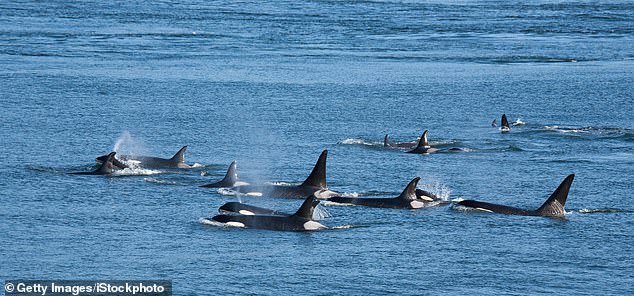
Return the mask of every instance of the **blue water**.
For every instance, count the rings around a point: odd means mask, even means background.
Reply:
[[[173,279],[175,295],[278,294],[340,295],[395,294],[460,295],[625,295],[634,292],[634,206],[632,202],[634,150],[634,4],[630,1],[191,1],[80,1],[1,1],[0,6],[0,128],[2,159],[0,174],[0,279]],[[332,216],[319,221],[332,229],[307,234],[218,227],[201,223],[201,218],[212,217],[220,205],[238,198],[198,186],[221,178],[230,162],[237,159],[239,177],[251,181],[302,182],[323,149],[328,149],[328,183],[332,190],[354,196],[396,196],[414,176],[422,177],[421,186],[445,193],[447,200],[476,199],[532,209],[538,207],[568,174],[575,173],[564,220],[470,212],[451,206],[412,210],[375,209],[327,204],[322,208]],[[115,149],[168,158],[183,145],[189,146],[185,159],[198,167],[187,171],[152,170],[111,177],[67,175],[68,172],[94,169],[94,158]],[[383,136],[389,132],[393,141],[413,141],[427,128],[431,142],[444,148],[463,147],[469,152],[414,155],[381,147]],[[243,202],[293,212],[302,201],[242,197]],[[503,113],[527,123],[504,135],[489,124]]]

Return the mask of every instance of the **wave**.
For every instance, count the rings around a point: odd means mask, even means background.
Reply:
[[[174,181],[170,181],[161,179],[153,178],[144,178],[144,181],[151,183],[161,184],[166,185],[178,185],[180,184]]]
[[[544,126],[544,130],[548,132],[554,132],[562,134],[577,135],[587,135],[608,138],[622,139],[628,141],[634,140],[634,129],[630,128],[616,127],[598,127],[588,126],[582,127],[566,126],[562,126],[554,125],[550,126],[546,125],[548,126]]]
[[[349,138],[338,142],[338,144],[347,145],[362,145],[366,146],[383,147],[383,142],[373,142],[367,141],[363,139],[357,138]]]
[[[125,169],[113,171],[111,176],[144,176],[153,175],[164,174],[164,172],[159,170],[146,169],[130,168],[125,168]]]
[[[578,211],[578,213],[583,214],[605,213],[619,213],[632,212],[627,210],[612,208],[601,208],[597,209],[582,209]]]

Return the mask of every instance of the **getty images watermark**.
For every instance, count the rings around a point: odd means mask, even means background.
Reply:
[[[172,284],[171,280],[114,280],[110,281],[104,280],[85,281],[71,280],[6,280],[4,284],[5,295],[15,295],[26,296],[24,295],[56,296],[61,295],[66,296],[70,295],[75,296],[84,295],[88,295],[92,296],[97,295],[109,296],[120,295],[148,296],[172,296]]]

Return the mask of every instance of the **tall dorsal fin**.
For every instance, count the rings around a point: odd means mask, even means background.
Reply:
[[[501,127],[510,129],[510,128],[507,118],[505,114],[502,115],[501,123]]]
[[[226,184],[229,186],[233,186],[237,181],[238,177],[237,178],[236,167],[236,162],[234,159],[230,165],[225,176],[219,183]]]
[[[565,209],[564,209],[570,187],[574,179],[575,175],[571,174],[566,177],[555,191],[551,195],[540,208],[535,211],[542,216],[550,216],[554,217],[563,216],[565,213]]]
[[[428,130],[425,130],[422,135],[420,139],[419,140],[418,144],[416,148],[422,148],[429,147],[428,138],[427,139]]]
[[[389,140],[389,136],[387,133],[384,138],[384,147],[389,147],[391,146]]]
[[[323,150],[311,173],[307,178],[302,184],[301,186],[310,186],[322,188],[324,189],[327,188],[326,175],[326,168],[327,150]]]
[[[183,146],[171,159],[172,161],[177,162],[185,162],[184,153],[186,152],[187,148],[187,146]]]
[[[316,198],[317,197],[313,194],[308,197],[307,197],[298,210],[293,216],[299,217],[307,219],[312,220],[313,213],[314,209],[319,203],[320,201]]]
[[[418,183],[420,179],[420,177],[415,177],[406,187],[403,191],[397,198],[409,200],[413,200],[417,199],[416,194],[416,188]]]
[[[95,172],[97,174],[108,175],[112,173],[113,167],[113,160],[114,162],[116,152],[111,152],[111,153],[107,155],[106,159],[102,164]]]

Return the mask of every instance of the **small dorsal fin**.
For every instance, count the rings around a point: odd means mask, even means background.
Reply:
[[[505,114],[502,115],[501,123],[501,127],[510,129],[510,128],[507,118]]]
[[[326,175],[326,170],[327,150],[323,150],[311,173],[307,178],[302,184],[301,186],[309,186],[318,187],[323,189],[327,188]]]
[[[406,187],[403,191],[397,198],[409,200],[413,200],[417,199],[416,192],[416,188],[418,183],[420,179],[420,177],[415,177]]]
[[[320,202],[313,193],[309,197],[307,197],[298,210],[293,216],[299,217],[307,219],[312,220],[313,213],[314,209],[319,203]]]
[[[116,152],[111,152],[111,153],[107,155],[106,159],[102,164],[95,172],[97,174],[107,175],[112,174],[113,166],[113,160],[114,162]]]
[[[183,146],[171,159],[172,161],[177,162],[185,162],[184,154],[186,151],[188,146]]]
[[[387,133],[384,138],[384,147],[389,147],[391,146],[389,140],[389,136]]]
[[[416,148],[422,148],[429,147],[428,138],[427,139],[428,130],[425,130],[422,135],[420,139],[419,140],[418,144]]]
[[[494,119],[491,124],[492,127],[497,127],[497,123],[496,119]]]
[[[227,184],[227,186],[232,186],[237,182],[238,178],[236,170],[236,162],[234,159],[230,165],[225,176],[220,182],[220,183],[225,184]]]
[[[542,216],[549,216],[554,217],[563,216],[565,213],[565,205],[570,188],[575,176],[576,175],[572,174],[566,177],[555,191],[551,195],[545,202],[541,207],[536,210],[537,213]]]

